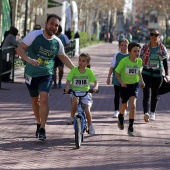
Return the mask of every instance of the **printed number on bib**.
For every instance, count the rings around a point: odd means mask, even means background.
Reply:
[[[138,68],[126,68],[126,73],[129,74],[133,75],[134,73],[134,75],[137,74],[138,74]]]
[[[83,80],[77,79],[75,79],[74,82],[74,86],[87,86],[88,84],[86,79],[81,79]]]
[[[148,64],[148,68],[156,69],[159,68],[159,61],[150,60],[150,63]]]
[[[27,75],[25,75],[25,83],[29,84],[30,86],[32,79],[33,78]]]

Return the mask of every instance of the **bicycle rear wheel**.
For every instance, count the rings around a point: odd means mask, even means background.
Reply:
[[[81,119],[80,118],[76,118],[75,131],[75,140],[76,148],[79,149],[81,145],[82,139],[82,134],[81,123]]]

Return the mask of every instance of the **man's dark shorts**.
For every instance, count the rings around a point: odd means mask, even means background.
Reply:
[[[122,103],[126,103],[129,99],[129,98],[133,96],[137,98],[138,96],[139,87],[139,83],[134,83],[136,84],[126,84],[127,87],[120,87],[120,96],[122,100]]]
[[[60,59],[56,56],[55,59],[54,67],[58,67],[59,66],[64,67],[64,65]]]
[[[48,76],[34,77],[32,78],[31,83],[30,85],[26,83],[25,83],[27,86],[29,90],[30,96],[33,97],[38,97],[40,92],[43,91],[49,93],[49,91],[50,91],[53,80],[53,75],[46,75]]]

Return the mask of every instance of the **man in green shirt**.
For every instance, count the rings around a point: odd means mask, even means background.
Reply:
[[[66,55],[64,51],[64,47],[60,39],[55,36],[60,23],[60,19],[56,14],[52,14],[47,17],[45,24],[45,30],[35,30],[28,33],[16,50],[18,54],[22,59],[26,61],[25,78],[25,82],[29,90],[32,101],[32,106],[33,110],[37,123],[36,136],[40,140],[45,140],[46,138],[45,130],[45,126],[49,112],[48,100],[49,92],[50,91],[53,79],[53,75],[54,59],[57,54],[60,59],[68,68],[72,69],[74,66],[70,59]]]

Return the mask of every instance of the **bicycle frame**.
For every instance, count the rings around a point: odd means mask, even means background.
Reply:
[[[89,93],[93,93],[93,90],[90,90],[85,92],[81,92],[77,93],[79,94],[78,96],[76,92],[71,89],[70,88],[68,94],[72,94],[71,93],[76,97],[77,97],[79,101],[78,102],[77,109],[77,113],[75,117],[74,118],[74,124],[75,136],[75,140],[76,148],[79,149],[84,138],[84,133],[85,131],[88,132],[87,127],[86,115],[84,109],[82,105],[81,99],[87,95]],[[83,95],[80,95],[81,93]]]

